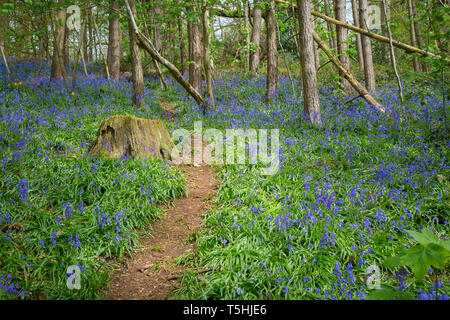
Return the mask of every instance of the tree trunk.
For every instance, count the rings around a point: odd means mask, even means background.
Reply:
[[[142,108],[145,107],[144,94],[144,79],[143,74],[142,59],[140,49],[137,42],[136,33],[134,32],[134,28],[131,22],[129,20],[129,30],[130,48],[132,63],[132,78],[134,91],[133,100],[134,105],[138,108]],[[136,7],[135,0],[128,0],[132,14],[136,17]]]
[[[373,97],[343,65],[337,57],[333,55],[333,54],[324,41],[321,40],[317,34],[313,31],[313,36],[315,41],[319,44],[319,46],[325,53],[329,58],[332,63],[342,72],[346,78],[352,85],[359,94],[362,97],[370,104],[374,106],[379,112],[385,113],[385,108],[378,103]]]
[[[52,61],[51,70],[51,78],[56,79],[61,79],[63,75],[64,60],[60,61],[63,57],[64,37],[66,21],[66,12],[63,8],[62,10],[57,10],[56,19],[54,30],[54,40]]]
[[[250,55],[250,72],[253,77],[257,76],[257,71],[259,63],[260,55],[260,49],[261,27],[261,18],[262,12],[261,8],[257,6],[259,4],[255,1],[255,6],[253,10],[253,27],[251,37],[252,49]]]
[[[89,57],[88,48],[88,35],[89,23],[90,23],[88,18],[87,9],[84,9],[83,12],[84,20],[85,18],[87,22],[87,26],[85,29],[83,33],[83,49],[84,61],[88,61]]]
[[[408,15],[410,20],[409,27],[411,43],[412,46],[417,47],[415,31],[414,24],[414,20],[413,22],[414,16],[412,6],[412,0],[408,0]],[[414,72],[419,72],[419,67],[417,59],[417,56],[414,55],[412,59],[413,68]]]
[[[247,0],[243,0],[242,3],[244,10],[244,20],[245,38],[246,42],[245,43],[245,56],[246,54],[245,65],[244,69],[246,73],[248,69],[249,71],[250,61],[249,49],[250,39],[249,18],[249,3]]]
[[[399,95],[401,103],[403,103],[403,89],[400,76],[399,75],[397,68],[396,61],[395,52],[394,48],[392,44],[392,37],[389,22],[390,22],[390,18],[387,13],[388,0],[382,0],[382,5],[386,18],[385,22],[387,33],[388,36],[390,40],[390,47],[389,45],[390,52],[390,58],[395,75],[396,76],[399,93]]]
[[[183,25],[183,21],[181,17],[180,17],[177,19],[178,21],[179,41],[180,45],[180,70],[183,75],[186,71],[186,51],[184,39]]]
[[[372,52],[371,41],[369,37],[362,35],[361,38],[363,54],[365,68],[364,69],[366,86],[370,93],[375,93],[376,91],[375,76],[374,72]],[[361,27],[366,28],[367,26],[368,14],[367,12],[368,8],[367,4],[367,0],[359,0],[359,7],[360,23]]]
[[[327,27],[329,35],[329,37],[330,47],[334,49],[336,48],[336,39],[334,35],[334,25],[331,23],[327,21]],[[328,0],[324,0],[325,10],[326,15],[330,17],[332,17],[330,8]]]
[[[94,60],[94,39],[93,33],[94,35],[93,24],[93,20],[92,11],[89,7],[87,10],[88,16],[89,40],[89,45],[88,60],[89,62],[93,62]]]
[[[358,33],[355,34],[356,38],[356,46],[358,58],[358,61],[360,70],[364,70],[364,61],[363,57],[361,39],[361,35]],[[358,27],[360,27],[359,19],[359,15],[358,11],[357,2],[356,0],[351,0],[352,9],[354,25]]]
[[[266,94],[266,99],[269,100],[272,96],[276,94],[278,81],[278,54],[277,50],[276,27],[275,14],[274,5],[275,7],[273,0],[268,4],[269,8],[266,9],[265,18],[267,30],[267,71]]]
[[[210,50],[209,27],[209,10],[206,6],[206,2],[207,1],[203,0],[202,9],[202,14],[203,36],[203,63],[205,71],[206,81],[209,100],[209,104],[213,109],[215,105],[212,85],[212,76],[210,56]]]
[[[416,37],[417,42],[417,46],[420,48],[423,48],[424,46],[424,41],[422,35],[421,29],[419,25],[418,21],[414,20],[414,26]],[[414,19],[416,19],[418,18],[416,6],[416,1],[414,0],[412,2],[412,7]],[[427,67],[426,62],[423,61],[423,59],[420,60],[422,60],[420,65],[421,67],[421,71],[423,72],[427,72]]]
[[[313,36],[313,30],[311,18],[311,0],[297,0],[297,14],[299,22],[299,29],[300,33],[299,38],[300,53],[302,80],[303,87],[304,109],[312,123],[320,125],[321,123],[320,105],[319,100],[317,80],[316,70],[314,61]]]
[[[194,87],[197,92],[202,92],[202,47],[200,39],[200,28],[198,23],[188,22],[189,46],[189,59],[191,63],[189,65],[189,83]],[[194,14],[192,7],[189,13]]]
[[[339,59],[343,65],[347,70],[350,70],[350,63],[349,58],[346,52],[348,50],[348,46],[347,42],[348,38],[348,34],[347,29],[340,26],[336,26],[337,40],[337,48]],[[346,22],[346,0],[334,0],[335,18],[340,21]],[[345,79],[343,72],[340,71],[339,74],[342,79],[342,84],[343,90],[347,95],[352,93],[351,86],[347,79]]]
[[[107,58],[107,62],[109,70],[110,75],[113,79],[118,80],[120,75],[120,60],[121,54],[120,47],[121,37],[120,28],[120,24],[118,12],[116,12],[120,10],[120,5],[118,0],[110,0],[111,9],[110,13],[109,22],[109,38]]]
[[[356,27],[356,26],[341,22],[335,19],[315,11],[311,11],[311,14],[314,16],[330,22],[336,25],[339,25],[359,33],[373,39],[386,43],[390,44],[389,38],[383,36],[365,29],[362,27]],[[416,53],[424,56],[428,56],[433,57],[438,59],[442,59],[447,62],[450,62],[450,59],[419,48],[414,47],[396,40],[392,40],[392,44],[397,48],[404,50],[408,54]],[[284,0],[276,0],[277,3],[283,4],[287,5],[292,4]],[[226,16],[235,15],[231,14],[225,15],[222,11],[222,15]],[[293,5],[295,9],[297,7]]]
[[[124,0],[127,6],[128,12],[134,32],[139,43],[142,47],[145,50],[158,62],[164,65],[171,73],[174,77],[176,81],[180,83],[199,105],[203,105],[204,101],[203,97],[195,89],[192,85],[185,81],[182,75],[176,67],[169,61],[163,57],[156,51],[152,42],[144,36],[142,34],[137,27],[134,20],[134,15],[127,0]]]
[[[390,21],[390,0],[386,0],[388,1],[382,1],[381,6],[382,13],[381,14],[381,27],[382,35],[386,37],[387,37],[387,28],[386,21]],[[387,47],[383,45],[382,48],[382,53],[386,61],[390,61],[390,51],[389,46]]]
[[[69,47],[69,35],[70,31],[67,25],[67,24],[65,25],[64,36],[63,55],[64,67],[67,68],[69,67],[69,60],[70,56]]]
[[[160,6],[155,5],[153,9],[155,18],[154,21],[154,25],[153,29],[154,31],[154,42],[155,48],[161,55],[162,49],[162,37],[161,33],[162,31],[160,19],[162,14],[162,10]]]

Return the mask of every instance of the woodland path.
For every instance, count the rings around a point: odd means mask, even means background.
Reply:
[[[140,248],[136,250],[132,258],[127,258],[120,268],[113,271],[110,277],[110,282],[107,288],[107,293],[104,298],[114,300],[160,300],[167,299],[172,290],[179,286],[177,281],[184,273],[186,267],[182,265],[175,265],[175,259],[181,255],[194,250],[194,244],[188,242],[187,240],[192,233],[200,230],[202,215],[208,211],[216,193],[218,185],[213,168],[209,166],[190,166],[184,165],[179,167],[183,170],[186,178],[187,196],[175,199],[165,207],[165,214],[162,219],[152,224],[151,237],[140,239]],[[162,107],[173,116],[175,111],[171,105],[163,101]]]

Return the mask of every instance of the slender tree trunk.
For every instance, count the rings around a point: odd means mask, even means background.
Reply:
[[[396,63],[395,50],[392,44],[392,37],[389,22],[389,18],[387,14],[387,0],[382,0],[382,6],[385,13],[386,18],[385,22],[386,26],[387,34],[390,40],[390,59],[392,63],[392,65],[397,81],[397,83],[399,91],[399,95],[401,103],[403,103],[403,89],[400,77],[398,72]]]
[[[183,75],[186,71],[186,51],[184,37],[183,26],[183,22],[182,17],[180,17],[177,19],[178,25],[179,38],[180,48],[180,70]]]
[[[111,9],[109,20],[109,38],[107,58],[107,62],[109,70],[110,75],[113,79],[118,80],[120,75],[120,58],[121,54],[120,47],[121,38],[120,27],[119,15],[120,5],[118,0],[110,0]]]
[[[200,27],[198,23],[188,22],[189,46],[189,59],[191,63],[189,65],[189,83],[194,87],[197,92],[202,93],[202,47],[200,37]],[[191,10],[191,15],[193,12]]]
[[[243,0],[242,3],[244,10],[244,21],[245,37],[246,41],[245,46],[245,53],[246,57],[245,61],[245,65],[244,69],[247,74],[247,70],[249,70],[250,62],[249,48],[250,40],[249,16],[249,4],[248,0]]]
[[[207,1],[203,0],[202,11],[203,39],[203,63],[205,71],[206,81],[209,100],[209,104],[213,109],[215,105],[213,93],[212,76],[210,56],[210,51],[209,28],[209,10],[207,7],[206,2]]]
[[[320,125],[321,123],[320,105],[319,100],[316,69],[314,61],[313,36],[313,28],[311,18],[311,0],[297,0],[297,13],[299,24],[299,28],[300,34],[299,39],[301,67],[303,89],[304,109],[312,123]]]
[[[417,47],[416,36],[415,34],[414,21],[413,22],[414,17],[412,5],[412,0],[408,0],[408,13],[410,21],[409,25],[411,44],[412,46]],[[417,60],[417,56],[414,55],[412,59],[413,68],[414,72],[419,72],[419,65]]]
[[[375,93],[376,91],[375,76],[374,72],[372,52],[371,41],[369,37],[362,35],[361,38],[363,54],[365,68],[364,69],[366,86],[370,93]],[[359,0],[359,7],[360,23],[361,27],[367,29],[368,12],[367,14],[368,7],[367,4],[367,0]]]
[[[176,81],[180,83],[186,90],[195,100],[199,105],[203,105],[204,101],[203,97],[196,91],[194,87],[184,80],[183,76],[175,66],[169,61],[160,55],[155,49],[153,43],[140,32],[136,24],[134,19],[134,15],[127,0],[124,0],[127,7],[128,13],[130,20],[133,29],[140,46],[145,50],[151,55],[153,59],[162,64],[167,68],[174,77]]]
[[[156,5],[155,5],[153,9],[155,18],[154,21],[154,29],[153,27],[154,33],[154,42],[155,48],[161,55],[162,51],[162,37],[161,33],[162,31],[161,24],[160,20],[162,15],[162,10],[160,6]]]
[[[252,49],[250,55],[250,72],[253,77],[257,76],[257,71],[259,63],[260,55],[260,50],[261,28],[262,12],[261,8],[256,5],[258,4],[255,0],[255,6],[253,10],[253,27],[251,37]]]
[[[359,68],[360,70],[364,70],[364,60],[362,51],[361,36],[359,33],[355,33],[356,39],[356,46],[358,58]],[[360,27],[359,18],[359,16],[357,4],[357,0],[351,0],[352,9],[354,25],[358,27]]]
[[[94,60],[94,39],[93,21],[92,11],[91,9],[87,9],[88,16],[89,40],[89,45],[88,60],[89,62],[93,62]]]
[[[386,37],[387,37],[386,21],[390,21],[390,0],[386,0],[388,1],[382,1],[381,6],[382,13],[381,14],[381,27],[382,35]],[[390,62],[390,54],[389,45],[387,46],[384,45],[380,48],[382,48],[382,53],[386,61]]]
[[[337,48],[339,59],[346,69],[350,71],[350,63],[349,58],[346,52],[348,50],[348,46],[347,42],[348,38],[348,30],[340,26],[336,26],[337,40]],[[346,0],[334,0],[334,4],[335,18],[340,21],[346,22]],[[345,79],[343,72],[340,71],[339,74],[342,79],[342,84],[343,90],[347,95],[351,93],[352,89],[350,84],[347,79]]]
[[[67,68],[69,67],[69,60],[70,56],[69,47],[69,35],[70,31],[67,25],[67,24],[65,25],[64,36],[63,55],[64,67]]]
[[[129,20],[129,30],[130,48],[132,63],[132,76],[134,92],[133,101],[134,105],[138,108],[145,108],[144,93],[144,79],[143,74],[142,59],[140,49],[136,37],[136,33],[134,32],[134,28],[131,22]],[[131,10],[132,14],[136,17],[136,7],[135,0],[128,0]]]
[[[272,0],[268,5],[269,6],[266,10],[265,14],[265,18],[267,30],[267,72],[266,95],[266,99],[269,100],[272,96],[276,94],[278,82],[278,58],[277,45],[276,30],[275,11],[274,7],[275,5]]]
[[[84,19],[85,19],[87,23],[87,27],[85,29],[83,33],[83,49],[84,61],[88,61],[89,57],[88,46],[88,36],[89,22],[90,24],[88,17],[87,9],[84,9],[83,12]]]
[[[62,68],[64,67],[64,60],[60,61],[63,57],[64,37],[66,21],[66,12],[63,8],[62,10],[57,10],[55,25],[53,30],[54,34],[54,40],[52,61],[51,70],[51,78],[55,79],[59,79],[63,77],[63,72]],[[60,0],[60,4],[62,1]]]
[[[335,28],[333,24],[327,21],[327,30],[328,28],[330,47],[334,49],[335,49],[337,45],[335,36],[334,35],[334,28]],[[328,0],[324,0],[325,10],[325,14],[330,17],[334,17],[331,14],[330,6]]]
[[[346,78],[352,85],[359,94],[362,97],[370,104],[374,106],[379,112],[385,113],[385,108],[376,101],[373,97],[358,81],[349,71],[345,68],[337,57],[333,55],[330,48],[327,46],[326,42],[322,41],[318,35],[313,31],[313,36],[314,40],[318,43],[320,48],[323,50],[330,60],[339,70],[343,72]]]
[[[416,4],[416,0],[412,0],[412,7],[414,19],[414,27],[416,36],[417,44],[418,48],[423,48],[424,46],[424,42],[422,34],[421,29],[417,20],[416,19],[418,18]],[[421,64],[420,64],[422,73],[423,72],[427,72],[428,69],[426,63],[422,58],[421,60]]]

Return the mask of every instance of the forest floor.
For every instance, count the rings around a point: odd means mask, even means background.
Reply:
[[[215,193],[217,182],[214,176],[214,168],[204,166],[199,167],[183,166],[184,172],[187,180],[188,196],[176,199],[167,206],[164,218],[153,225],[152,236],[141,240],[141,248],[137,250],[135,256],[128,259],[120,268],[112,273],[111,280],[106,298],[114,300],[120,299],[124,300],[131,299],[141,300],[145,299],[158,300],[166,299],[170,293],[177,285],[177,279],[181,278],[187,266],[176,265],[176,258],[193,250],[195,246],[187,241],[193,232],[199,231],[202,214],[207,211]]]

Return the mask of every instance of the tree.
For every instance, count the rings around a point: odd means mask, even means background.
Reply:
[[[194,87],[197,92],[202,92],[202,46],[200,38],[200,27],[198,23],[192,21],[198,19],[198,14],[195,9],[195,2],[191,2],[192,6],[188,7],[188,11],[189,15],[188,19],[189,51],[189,83]]]
[[[178,17],[177,20],[179,36],[180,52],[180,70],[183,75],[186,71],[186,51],[184,39],[183,24],[183,22],[182,17]]]
[[[346,69],[350,70],[350,63],[349,58],[346,51],[348,50],[348,43],[347,45],[348,33],[346,29],[338,25],[336,26],[337,38],[337,47],[338,51],[339,59]],[[346,0],[334,0],[335,18],[340,21],[345,22],[346,20]],[[346,94],[350,94],[352,90],[351,91],[351,86],[349,82],[345,79],[341,70],[339,73],[342,79],[342,83],[343,89]]]
[[[408,0],[408,7],[409,23],[409,27],[411,43],[412,46],[417,47],[414,22],[414,17],[412,4],[412,0]],[[415,72],[419,72],[419,65],[417,60],[417,56],[414,55],[412,59],[413,69]]]
[[[132,77],[134,93],[133,98],[133,102],[136,108],[142,108],[145,106],[144,97],[144,79],[143,74],[142,59],[140,50],[132,22],[128,21],[129,28],[130,50],[131,54],[132,70]],[[128,0],[129,5],[133,16],[136,16],[136,7],[135,0]]]
[[[265,12],[265,18],[267,30],[267,71],[266,94],[266,99],[270,99],[274,95],[276,94],[278,81],[278,57],[277,46],[276,29],[276,25],[274,3],[272,0],[268,5],[268,7]]]
[[[375,93],[376,91],[375,77],[373,63],[372,51],[371,42],[370,38],[365,35],[361,35],[361,39],[362,47],[364,62],[364,70],[365,76],[366,86],[369,92]],[[368,9],[367,0],[359,0],[359,6],[360,24],[362,28],[368,29],[367,26],[368,15],[367,11]]]
[[[304,109],[312,123],[320,125],[321,121],[320,107],[319,100],[316,71],[314,59],[313,36],[313,30],[311,18],[311,0],[297,0],[297,16],[299,23],[299,43],[301,50],[300,49],[301,70],[303,89]]]
[[[110,0],[110,4],[111,8],[109,20],[109,31],[108,40],[109,38],[107,57],[107,62],[109,70],[110,75],[113,79],[118,80],[120,75],[120,62],[121,50],[120,46],[121,38],[120,26],[119,15],[120,6],[118,0]]]
[[[252,48],[250,54],[250,64],[249,66],[251,75],[254,77],[257,76],[257,71],[259,63],[260,55],[260,48],[261,30],[262,10],[257,1],[255,1],[253,12],[253,26],[251,36],[251,43]]]
[[[209,28],[209,9],[206,4],[206,0],[202,0],[202,14],[203,36],[203,63],[205,72],[207,88],[210,106],[214,108],[215,103],[214,98],[212,84],[212,75],[210,55],[210,51]]]
[[[355,34],[356,40],[356,48],[358,57],[358,61],[360,70],[364,70],[364,60],[362,50],[361,37],[362,36],[358,33]],[[354,25],[358,27],[360,27],[359,19],[359,15],[358,11],[357,2],[356,0],[351,0],[352,10]]]
[[[66,22],[66,12],[65,8],[61,8],[57,10],[56,17],[56,21],[54,25],[52,21],[53,31],[53,50],[51,70],[51,78],[56,79],[61,79],[63,76],[64,69],[63,52],[62,52],[64,45],[64,37]],[[64,0],[59,0],[59,4],[63,4]]]
[[[336,39],[334,35],[334,25],[331,23],[327,21],[327,27],[329,35],[329,39],[330,47],[334,49],[337,45],[336,44]],[[324,0],[325,12],[326,15],[330,17],[332,17],[331,15],[330,6],[328,0]]]

